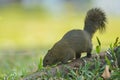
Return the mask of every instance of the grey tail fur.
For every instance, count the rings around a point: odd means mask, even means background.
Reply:
[[[99,30],[101,32],[103,32],[106,28],[105,23],[106,25],[107,20],[106,22],[106,15],[105,14],[101,9],[97,8],[92,8],[94,9],[90,9],[87,13],[85,20],[85,23],[84,30],[87,31],[92,37],[96,31]]]

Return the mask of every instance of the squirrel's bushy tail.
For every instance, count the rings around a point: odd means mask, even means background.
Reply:
[[[101,9],[97,8],[94,8],[88,11],[85,19],[85,23],[84,30],[88,32],[88,34],[89,32],[91,36],[92,35],[98,30],[100,30],[102,32],[104,30],[105,30],[106,17],[105,14]]]

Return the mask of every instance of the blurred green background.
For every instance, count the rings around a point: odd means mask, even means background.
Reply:
[[[102,50],[106,50],[109,46],[109,44],[113,43],[116,37],[120,37],[120,7],[119,5],[120,1],[116,0],[115,1],[109,0],[99,0],[101,1],[95,0],[0,0],[0,77],[9,75],[12,71],[18,72],[19,76],[20,75],[26,70],[27,72],[31,72],[36,70],[37,68],[37,64],[39,63],[40,57],[43,58],[49,48],[50,49],[53,45],[54,43],[61,39],[64,34],[68,31],[72,29],[83,29],[84,25],[84,19],[88,10],[95,7],[99,7],[106,12],[107,19],[107,27],[106,31],[102,34],[99,34],[99,32],[96,33],[93,38],[93,40],[94,48],[93,53],[97,44],[96,35],[100,40],[102,44]]]

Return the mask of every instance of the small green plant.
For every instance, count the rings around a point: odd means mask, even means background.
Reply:
[[[118,54],[120,54],[119,50],[120,52],[120,45],[119,38],[118,36],[115,40],[114,44],[110,44],[110,47],[108,51],[108,55],[110,56],[111,60],[109,60],[107,56],[106,56],[105,60],[106,58],[106,63],[110,66],[111,74],[111,76],[109,80],[120,80],[120,66],[117,64],[120,64],[119,62],[120,60],[119,61],[120,55]],[[117,47],[117,51],[116,49]]]
[[[119,43],[119,38],[118,36],[115,40],[114,44],[110,44],[110,47],[108,51],[107,50],[108,55],[112,58],[111,59],[110,61],[106,55],[106,61],[107,63],[110,67],[111,68],[117,67],[117,55],[116,57],[117,53],[115,52],[115,48],[119,46],[120,42]],[[114,66],[113,67],[113,65],[114,65]]]
[[[116,68],[114,71],[112,71],[110,80],[120,80],[120,68]]]
[[[22,73],[21,77],[23,77],[27,75],[28,73],[26,69],[24,68],[20,71],[22,71]]]
[[[87,63],[86,61],[84,67],[80,66],[78,69],[72,70],[68,67],[68,68],[70,72],[67,76],[67,78],[65,79],[70,80],[104,80],[100,77],[103,72],[105,66],[101,66],[103,67],[101,69],[100,63],[101,62],[96,59],[93,59],[93,63]]]
[[[120,37],[117,37],[114,44],[113,43],[113,47],[116,47],[120,45],[119,38]]]
[[[13,71],[9,73],[5,76],[4,75],[4,79],[2,80],[19,80],[20,77],[19,76],[16,71]]]
[[[96,47],[96,52],[99,53],[100,53],[101,49],[101,43],[98,37],[96,37],[98,44]]]
[[[43,68],[43,64],[42,66],[43,62],[42,64],[43,60],[41,57],[38,65],[38,70],[41,70]]]

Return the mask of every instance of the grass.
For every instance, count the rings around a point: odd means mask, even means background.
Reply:
[[[21,52],[7,53],[1,53],[0,64],[1,62],[0,69],[0,80],[2,79],[3,80],[3,78],[8,78],[15,77],[14,79],[16,80],[16,78],[19,80],[20,76],[25,76],[25,75],[35,71],[39,68],[37,66],[39,62],[39,59],[41,55],[39,55],[39,53],[43,53],[44,51],[45,50],[38,51],[40,50],[29,50],[27,51]],[[12,79],[6,79],[9,80],[14,80]],[[42,67],[42,64],[41,65]],[[15,76],[12,76],[13,75]]]
[[[61,17],[54,18],[45,10],[41,8],[42,9],[25,9],[21,7],[13,7],[15,6],[7,8],[1,9],[0,10],[0,64],[0,79],[5,79],[10,80],[19,79],[21,75],[22,76],[27,74],[33,72],[39,67],[41,68],[42,62],[38,67],[40,57],[44,58],[43,57],[49,48],[57,41],[68,31],[72,29],[82,29],[84,24],[84,19],[85,15],[82,14],[78,15],[72,15],[70,14],[66,16],[67,15],[65,15]],[[109,17],[112,15],[108,15],[108,21],[107,28],[106,32],[102,34],[102,35],[97,32],[94,37],[93,39],[94,49],[95,51],[95,47],[97,44],[96,36],[99,37],[100,40],[102,44],[101,46],[102,50],[106,50],[104,49],[108,48],[109,44],[113,43],[115,38],[120,36],[119,34],[120,26],[119,20],[120,22],[119,16],[115,17]]]

